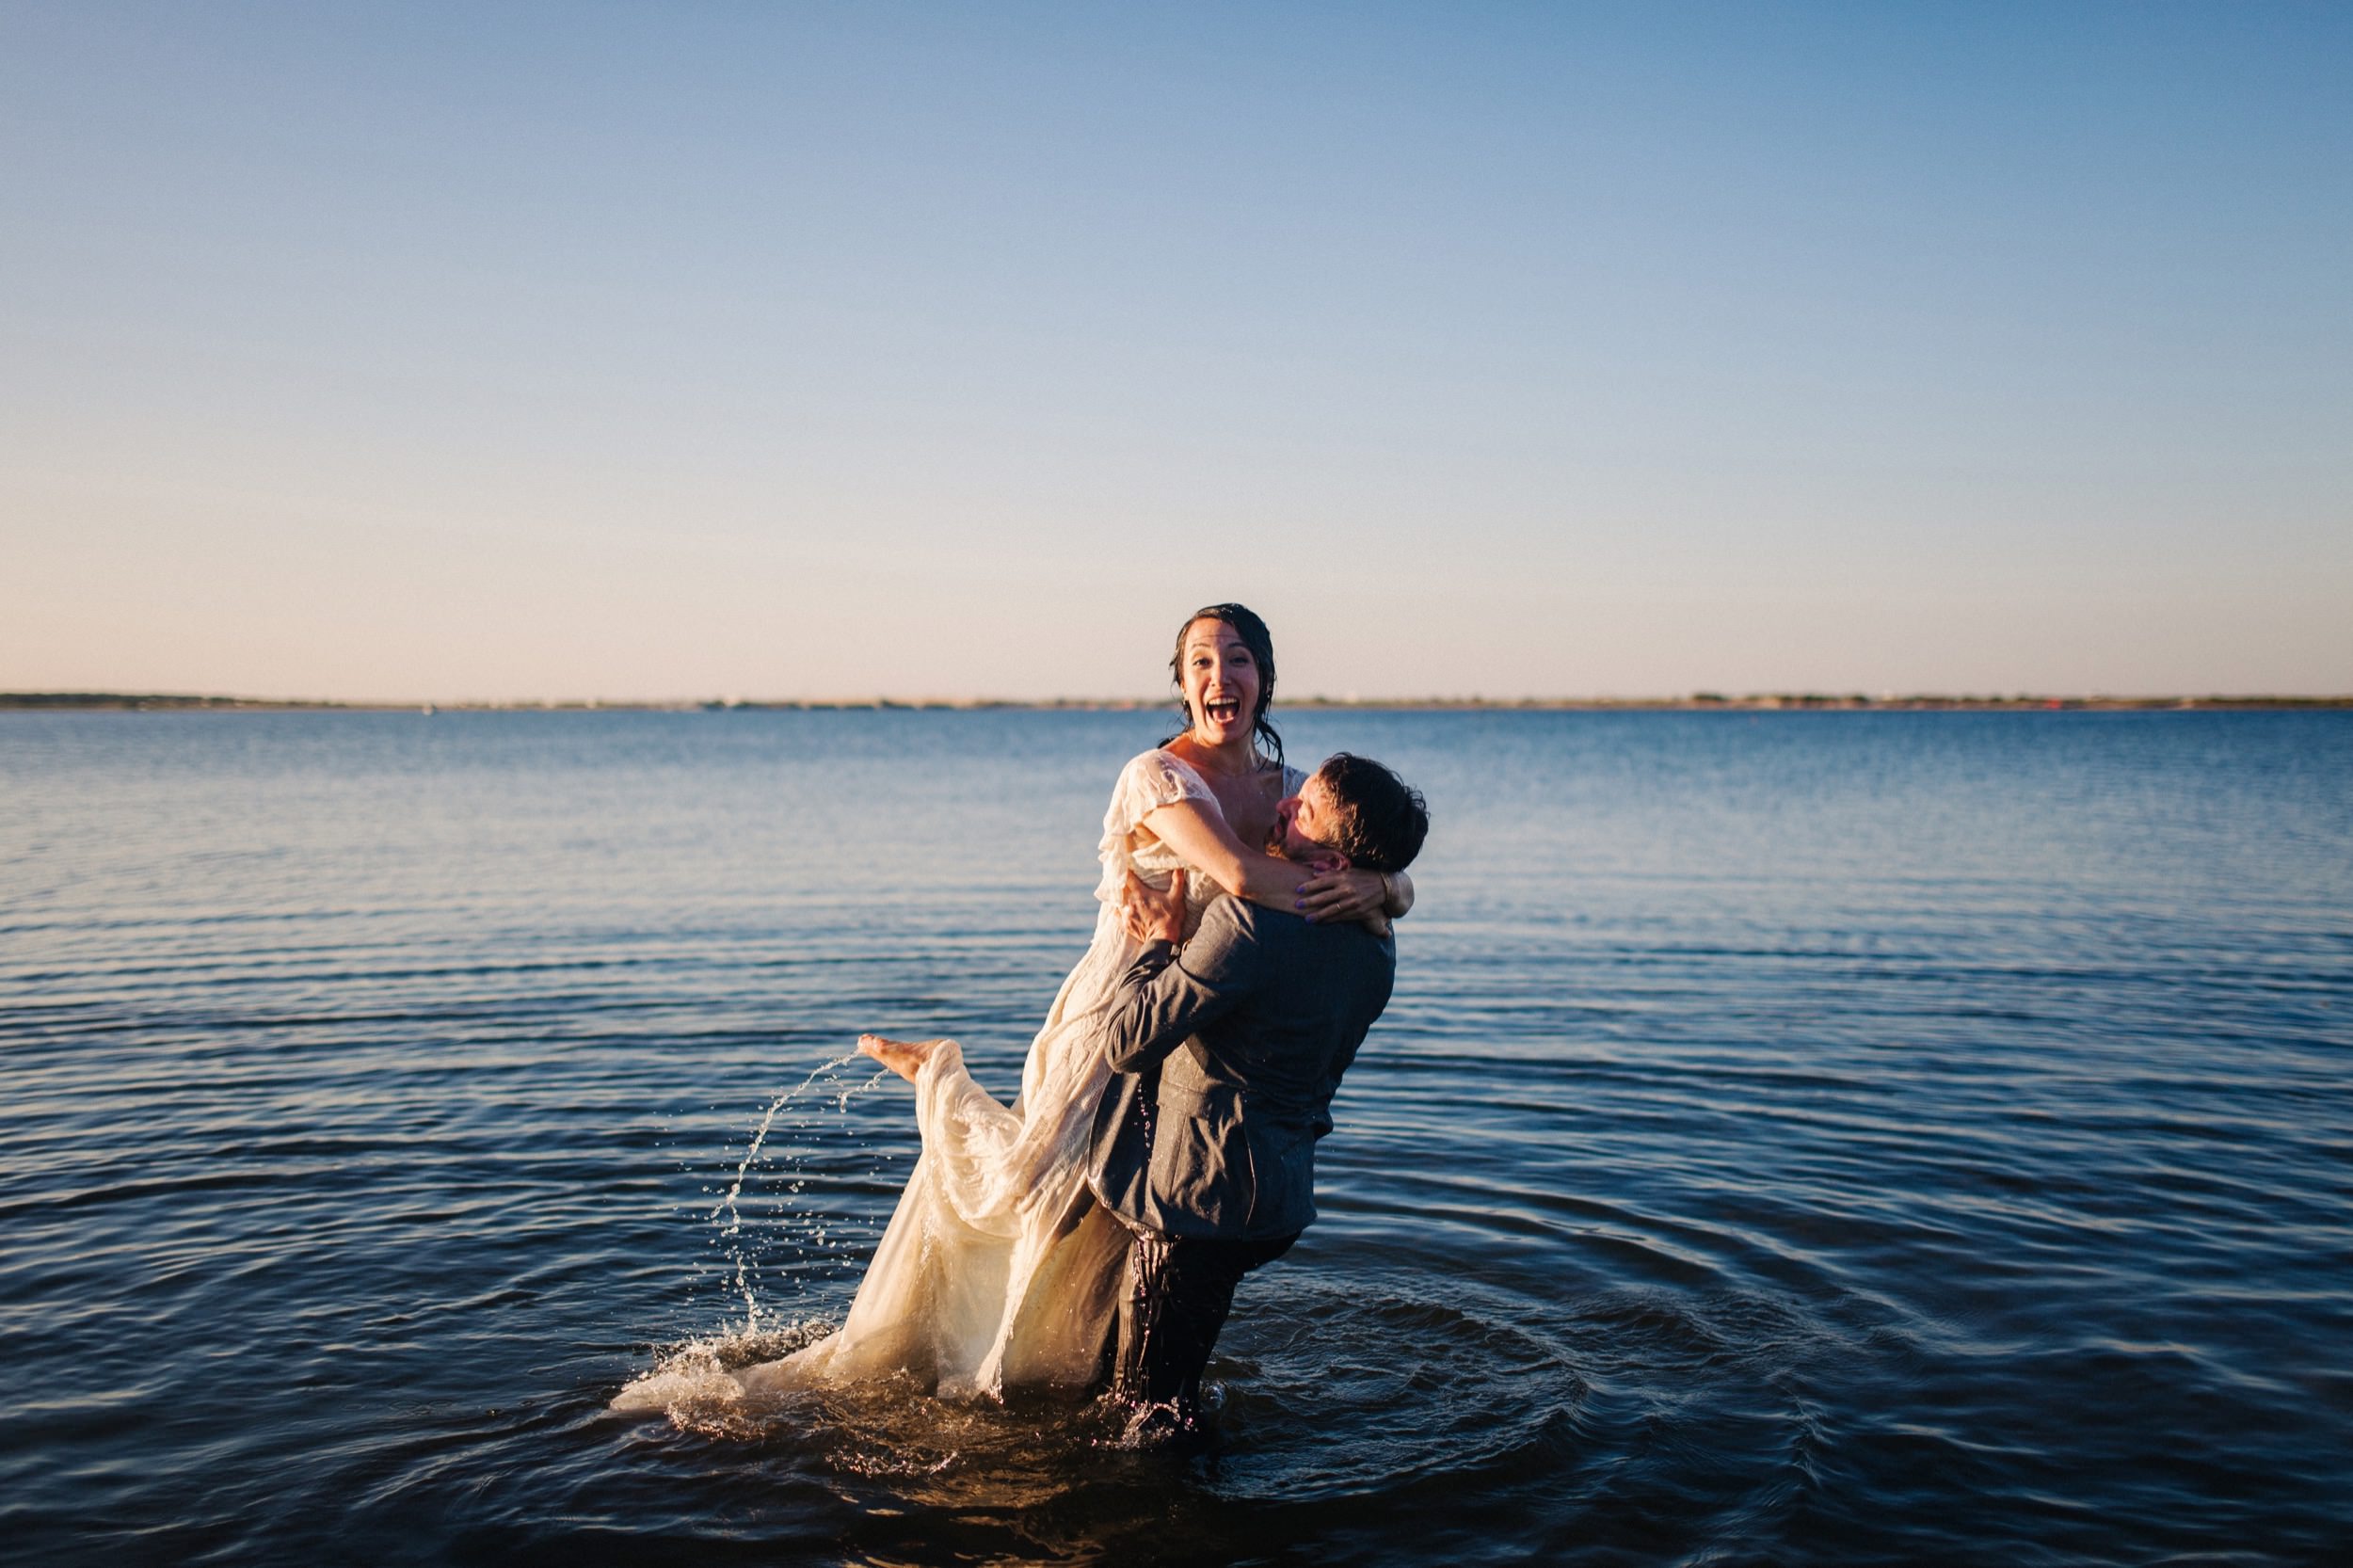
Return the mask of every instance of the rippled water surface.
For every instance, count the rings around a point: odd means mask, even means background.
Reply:
[[[858,1030],[958,1036],[983,1080],[1010,1095],[1029,1032],[1085,942],[1100,808],[1121,760],[1162,733],[1148,713],[0,714],[0,1529],[24,1561],[825,1561],[2322,1562],[2353,1536],[2353,716],[2336,713],[1293,714],[1294,758],[1344,746],[1383,758],[1426,788],[1436,818],[1392,1005],[1348,1080],[1322,1158],[1323,1219],[1289,1258],[1247,1281],[1220,1354],[1221,1449],[1192,1463],[1122,1451],[1083,1406],[952,1406],[891,1386],[753,1409],[687,1398],[673,1419],[616,1417],[606,1403],[633,1376],[774,1353],[839,1317],[914,1153],[905,1088],[840,1060]]]

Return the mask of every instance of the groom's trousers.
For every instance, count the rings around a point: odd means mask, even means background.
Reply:
[[[1118,1342],[1112,1397],[1129,1404],[1170,1406],[1185,1429],[1197,1421],[1202,1378],[1243,1273],[1283,1256],[1297,1240],[1297,1234],[1266,1240],[1232,1240],[1177,1238],[1131,1226],[1128,1286],[1118,1312]]]

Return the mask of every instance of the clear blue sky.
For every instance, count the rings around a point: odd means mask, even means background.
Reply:
[[[1204,600],[1243,598],[1274,623],[1289,689],[1336,695],[1657,695],[1712,690],[2353,692],[2353,8],[2289,4],[1706,6],[106,5],[8,2],[0,35],[0,689],[121,688],[367,698],[1154,695],[1176,620]]]

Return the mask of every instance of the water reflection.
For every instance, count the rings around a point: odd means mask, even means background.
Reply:
[[[952,1406],[890,1386],[617,1418],[607,1404],[660,1362],[770,1356],[840,1316],[915,1153],[902,1087],[842,1059],[858,1031],[960,1037],[983,1081],[1009,1089],[1030,1031],[1087,936],[1092,839],[1117,760],[1159,734],[1145,714],[688,715],[24,715],[0,720],[0,1338],[21,1374],[0,1398],[0,1514],[27,1560],[332,1560],[364,1541],[382,1560],[1731,1560],[2322,1561],[2353,1529],[2339,1482],[2353,1443],[2344,1150],[2353,1144],[2343,1021],[2353,1005],[2353,728],[2343,715],[1296,715],[1285,732],[1301,756],[1344,744],[1397,763],[1439,808],[1395,1000],[1342,1094],[1322,1165],[1325,1216],[1294,1256],[1247,1281],[1212,1372],[1225,1389],[1220,1451],[1176,1464],[1118,1449],[1086,1405]]]

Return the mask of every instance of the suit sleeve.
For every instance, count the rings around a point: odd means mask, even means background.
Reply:
[[[1223,897],[1212,903],[1196,935],[1182,952],[1165,943],[1148,947],[1123,977],[1102,1029],[1106,1063],[1116,1072],[1140,1072],[1157,1064],[1206,1024],[1232,1010],[1256,985],[1262,968],[1262,951],[1237,901]]]

